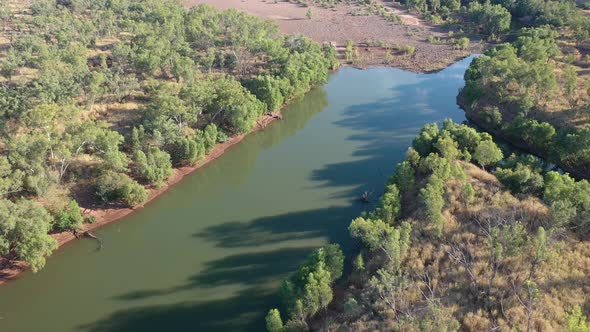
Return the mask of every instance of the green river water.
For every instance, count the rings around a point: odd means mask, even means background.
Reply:
[[[73,331],[264,331],[264,315],[269,308],[279,306],[277,289],[281,281],[299,265],[314,248],[330,242],[340,243],[348,253],[354,246],[346,231],[351,219],[370,206],[361,204],[358,198],[363,191],[371,191],[376,199],[382,191],[383,184],[397,162],[401,161],[413,137],[424,124],[449,118],[459,122],[465,117],[454,101],[459,88],[463,86],[463,74],[472,58],[467,58],[438,73],[417,74],[395,69],[379,68],[364,70],[344,68],[332,75],[326,85],[316,88],[284,110],[284,119],[248,137],[217,160],[191,175],[164,195],[125,219],[99,229],[96,233],[104,242],[103,250],[97,250],[95,242],[90,240],[75,241],[54,253],[43,270],[36,274],[26,272],[16,280],[0,287],[0,332],[38,331],[66,332]]]

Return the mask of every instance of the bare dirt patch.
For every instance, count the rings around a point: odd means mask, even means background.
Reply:
[[[389,2],[383,2],[388,6],[401,18],[404,24],[395,24],[373,14],[352,16],[353,12],[363,12],[363,7],[352,4],[342,4],[332,8],[311,7],[313,14],[311,20],[306,17],[308,8],[290,3],[255,0],[186,0],[185,5],[189,7],[205,3],[220,9],[234,8],[262,18],[276,22],[281,32],[291,34],[303,34],[321,43],[332,43],[342,52],[348,40],[352,40],[358,49],[359,57],[353,64],[358,67],[381,65],[387,65],[419,72],[428,72],[442,69],[468,55],[482,52],[482,44],[472,41],[466,50],[454,50],[451,44],[433,44],[428,42],[429,35],[444,41],[449,40],[448,31],[433,25]],[[402,51],[390,52],[391,56],[385,56],[389,51],[372,45],[388,45],[402,48],[409,45],[415,48],[414,55],[407,55]]]

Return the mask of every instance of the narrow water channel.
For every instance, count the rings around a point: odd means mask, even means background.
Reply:
[[[353,247],[346,230],[351,219],[368,206],[359,202],[358,197],[364,191],[373,192],[375,199],[382,190],[384,181],[404,154],[413,137],[424,124],[449,118],[459,122],[465,118],[455,101],[458,89],[463,86],[463,74],[472,58],[467,58],[438,73],[416,74],[394,69],[377,68],[365,70],[344,68],[332,75],[326,85],[315,89],[286,109],[282,121],[276,122],[263,131],[251,135],[216,161],[193,174],[160,198],[124,220],[107,226],[96,232],[104,241],[103,249],[97,252],[95,242],[88,240],[76,241],[57,251],[48,261],[47,268],[36,274],[26,273],[16,280],[0,287],[0,331],[92,331],[264,331],[264,314],[279,302],[276,291],[282,279],[295,270],[312,249],[329,242],[340,243],[347,252]]]

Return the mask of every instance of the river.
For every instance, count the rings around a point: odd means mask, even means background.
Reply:
[[[351,252],[353,244],[346,231],[351,219],[370,206],[361,204],[358,198],[363,191],[370,191],[377,199],[387,177],[404,155],[414,136],[424,124],[451,118],[459,123],[465,118],[455,101],[458,89],[463,86],[463,74],[472,58],[467,58],[438,73],[417,74],[389,68],[356,69],[344,68],[331,75],[328,83],[313,90],[284,110],[284,118],[262,131],[252,134],[217,160],[192,174],[168,192],[129,217],[100,229],[96,233],[104,242],[103,249],[97,250],[95,241],[83,240],[70,243],[49,258],[46,268],[36,274],[26,272],[16,280],[0,287],[0,331],[91,331],[264,331],[264,317],[269,308],[279,305],[277,290],[281,281],[299,265],[314,248],[330,242],[340,243],[346,252]]]

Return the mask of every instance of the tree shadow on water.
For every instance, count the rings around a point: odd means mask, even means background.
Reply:
[[[330,164],[313,172],[311,179],[321,183],[321,186],[353,186],[356,193],[366,190],[373,191],[375,196],[379,196],[385,180],[393,171],[396,164],[404,159],[406,151],[415,136],[425,124],[433,122],[441,123],[445,118],[451,118],[457,122],[464,121],[464,113],[457,107],[455,98],[459,89],[463,84],[461,64],[470,60],[466,59],[436,74],[420,75],[421,79],[416,82],[396,85],[390,88],[392,94],[368,103],[350,105],[343,110],[341,118],[333,123],[337,126],[354,131],[346,139],[361,143],[352,153],[356,160]],[[461,72],[460,76],[454,77],[454,72]]]
[[[405,153],[413,138],[424,124],[430,122],[432,117],[415,114],[407,114],[408,111],[398,107],[390,100],[383,100],[369,104],[349,106],[344,112],[345,118],[337,121],[335,125],[353,129],[357,132],[348,135],[348,140],[362,143],[352,152],[353,160],[328,164],[312,173],[310,178],[321,187],[328,187],[341,186],[352,187],[353,197],[357,197],[364,191],[372,192],[375,198],[381,194],[384,182],[388,176],[392,174],[396,164],[404,159]],[[339,193],[339,197],[343,197],[346,193]]]
[[[280,276],[285,276],[296,269],[314,247],[302,247],[298,248],[287,248],[270,251],[232,255],[206,263],[204,269],[198,273],[188,278],[187,283],[165,289],[133,291],[114,297],[118,300],[139,301],[154,297],[169,295],[178,292],[202,289],[206,290],[215,287],[233,285],[244,285],[255,288],[259,285],[263,285],[276,279]]]
[[[265,311],[269,306],[276,306],[276,295],[266,289],[250,288],[228,298],[217,300],[208,300],[204,302],[184,302],[172,304],[141,306],[118,311],[97,322],[80,326],[79,331],[96,332],[121,332],[140,331],[144,332],[179,331],[263,331]]]
[[[140,331],[144,332],[177,331],[264,331],[264,316],[269,309],[280,306],[276,290],[268,287],[268,283],[284,278],[301,264],[313,248],[308,246],[299,248],[287,248],[264,252],[240,254],[226,257],[206,263],[204,270],[189,278],[185,284],[163,289],[134,291],[117,296],[115,300],[127,302],[134,305],[134,307],[117,311],[98,321],[80,326],[78,330],[90,332],[99,332]],[[195,302],[187,301],[172,304],[150,305],[142,305],[143,301],[187,291],[194,293]],[[215,288],[224,286],[243,287],[240,291],[226,298],[219,299],[199,298],[199,289],[210,294]],[[220,294],[224,294],[225,289],[219,289]]]
[[[216,246],[225,248],[248,247],[254,247],[279,243],[284,241],[301,240],[321,237],[325,238],[330,242],[340,242],[348,237],[347,227],[353,215],[366,206],[352,203],[347,206],[330,207],[305,211],[295,212],[259,218],[248,222],[235,221],[209,227],[200,232],[193,234],[194,237],[216,242]]]
[[[200,271],[187,278],[186,282],[169,288],[133,291],[116,296],[114,300],[128,303],[134,307],[117,311],[95,322],[80,326],[81,331],[97,332],[110,331],[185,331],[189,330],[206,331],[264,331],[264,317],[269,308],[279,306],[278,293],[269,284],[283,279],[296,270],[307,258],[316,245],[285,243],[292,240],[310,240],[320,238],[343,244],[345,249],[352,248],[347,229],[351,216],[358,214],[359,204],[348,207],[332,207],[259,218],[248,222],[230,222],[212,227],[193,235],[197,241],[214,241],[219,248],[242,248],[249,251],[227,256],[204,263]],[[196,302],[143,306],[143,302],[156,300],[160,297],[171,296],[183,292],[193,292]],[[224,299],[214,300],[204,299],[199,303],[199,291],[210,293],[218,287],[222,293],[229,289],[242,289],[235,295]],[[273,245],[272,250],[260,245]]]

